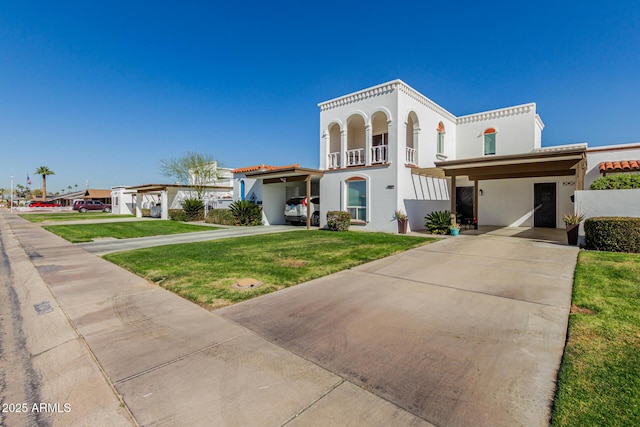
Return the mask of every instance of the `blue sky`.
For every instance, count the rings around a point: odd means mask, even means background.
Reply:
[[[202,2],[66,1],[57,2],[21,0],[0,3],[0,159],[0,187],[8,188],[10,176],[24,185],[28,173],[37,189],[41,180],[32,173],[43,164],[57,173],[48,178],[48,190],[56,192],[71,186],[100,188],[172,181],[159,173],[159,159],[178,156],[190,149],[210,154],[230,167],[296,163],[316,169],[319,163],[319,102],[399,78],[457,116],[534,101],[545,124],[543,146],[587,141],[591,146],[640,142],[640,4],[634,1],[599,2],[591,1],[377,2],[326,1],[320,2]]]

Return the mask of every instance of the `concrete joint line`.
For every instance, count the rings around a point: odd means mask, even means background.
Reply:
[[[497,259],[494,257],[489,257],[481,255],[469,254],[462,254],[458,252],[448,251],[423,251],[425,252],[449,254],[460,256],[464,256],[468,257],[484,259]],[[523,261],[522,259],[510,258],[500,258],[501,260],[508,261],[519,261],[519,262]],[[545,261],[547,263],[557,265],[565,265],[561,262],[557,262]],[[534,263],[538,263],[538,261],[525,260],[528,262]],[[412,250],[420,249],[416,248]]]
[[[289,418],[279,425],[279,427],[282,427],[288,424],[295,419],[301,415],[314,405],[341,385],[347,381],[342,377],[340,381],[339,381],[327,390],[316,399],[312,401],[307,405],[293,415]]]
[[[248,334],[248,331],[243,334],[237,335],[226,340],[206,346],[202,348],[178,357],[135,374],[129,376],[115,381],[115,384],[121,384],[133,379],[137,378],[146,374],[170,365],[195,355],[224,344],[240,337]]]
[[[424,285],[434,286],[436,287],[464,292],[481,295],[504,299],[511,301],[518,301],[535,305],[548,307],[563,308],[567,308],[558,305],[536,302],[520,299],[514,298],[510,298],[498,295],[455,287],[437,284],[435,283],[422,281],[395,276],[358,270],[355,271],[355,272],[377,276],[390,278],[409,282],[418,283]]]

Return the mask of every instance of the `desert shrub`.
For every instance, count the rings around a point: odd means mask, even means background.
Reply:
[[[327,225],[330,230],[335,231],[348,231],[351,223],[351,218],[348,212],[344,211],[328,211],[327,214]]]
[[[588,249],[617,252],[640,253],[640,218],[628,217],[593,217],[586,220],[584,224],[585,236],[586,244]]]
[[[208,211],[205,222],[210,223],[225,225],[235,225],[235,220],[233,215],[230,209],[212,209]]]
[[[201,200],[193,198],[189,198],[182,201],[182,209],[185,213],[188,221],[200,221],[204,219],[204,204]]]
[[[186,214],[184,210],[180,209],[169,209],[168,213],[169,219],[176,221],[187,222],[188,220],[187,214]]]
[[[640,189],[640,175],[621,174],[619,175],[612,175],[599,178],[594,181],[591,185],[591,190],[623,189]]]
[[[433,234],[447,234],[450,232],[451,220],[451,215],[450,211],[446,210],[444,211],[434,211],[428,214],[424,218],[425,222],[425,226],[428,231]]]
[[[252,202],[247,200],[243,201],[239,200],[231,204],[229,208],[234,219],[236,225],[253,226],[262,225],[262,212],[261,207]]]

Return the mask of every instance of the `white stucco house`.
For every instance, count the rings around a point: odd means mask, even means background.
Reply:
[[[164,219],[169,219],[168,213],[170,209],[181,209],[183,200],[195,196],[191,185],[176,184],[145,184],[134,186],[114,186],[111,191],[112,203],[112,213],[117,214],[134,214],[138,217],[142,217],[142,209],[150,209],[152,216]],[[233,175],[230,168],[221,168],[217,167],[219,179],[211,183],[202,183],[206,189],[203,200],[207,209],[220,208],[226,208],[233,200]]]
[[[602,174],[601,161],[640,159],[640,144],[589,149],[586,143],[551,147],[542,147],[543,121],[537,113],[535,102],[457,117],[399,79],[320,103],[319,169],[305,169],[295,165],[279,167],[261,165],[234,170],[234,193],[237,199],[247,197],[262,205],[266,224],[284,224],[283,207],[287,198],[293,195],[320,195],[321,228],[326,224],[326,212],[334,210],[348,211],[352,218],[352,227],[375,231],[397,232],[394,211],[403,210],[408,214],[410,229],[424,229],[424,216],[431,211],[447,209],[460,214],[462,223],[502,226],[563,227],[562,215],[574,212],[574,190],[582,190]]]

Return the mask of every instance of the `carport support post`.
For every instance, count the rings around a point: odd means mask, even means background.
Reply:
[[[456,176],[452,174],[451,179],[451,187],[450,191],[451,197],[450,195],[451,203],[451,225],[455,225],[457,221],[456,220]]]
[[[306,187],[307,207],[306,205],[307,212],[306,225],[306,229],[309,230],[310,228],[310,222],[311,218],[309,217],[311,216],[310,211],[311,195],[310,197],[311,189],[311,175],[307,175],[305,180],[306,182]]]
[[[169,220],[168,211],[168,191],[169,190],[165,189],[161,191],[161,219],[165,220]]]
[[[142,209],[143,193],[139,192],[136,192],[136,216],[137,218],[141,218],[142,216]]]
[[[478,204],[479,196],[478,198],[479,192],[479,182],[478,180],[474,180],[474,190],[473,211],[473,216],[475,223],[475,227],[477,230],[478,222]]]

